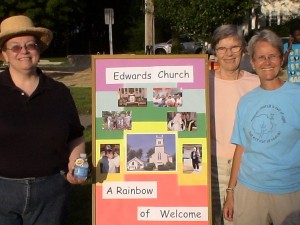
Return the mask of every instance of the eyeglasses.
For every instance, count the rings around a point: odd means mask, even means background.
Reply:
[[[242,47],[243,46],[233,46],[229,48],[224,47],[220,47],[216,49],[216,52],[220,54],[224,54],[229,50],[233,53],[237,53],[241,51]]]
[[[38,49],[38,44],[36,43],[27,43],[23,46],[19,45],[14,45],[10,48],[7,48],[6,46],[5,50],[10,50],[15,53],[20,53],[23,48],[24,48],[29,51],[33,51]]]
[[[281,58],[281,55],[277,55],[274,54],[266,56],[264,55],[256,57],[254,57],[254,60],[260,63],[263,63],[267,61],[267,60],[273,62],[274,62]]]

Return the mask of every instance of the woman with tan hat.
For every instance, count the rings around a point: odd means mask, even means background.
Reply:
[[[48,29],[34,26],[30,18],[23,16],[12,16],[2,21],[0,28],[0,39],[1,57],[9,65],[0,75],[0,182],[0,224],[19,225],[27,224],[44,225],[62,225],[65,216],[66,202],[70,183],[74,184],[83,183],[73,176],[74,161],[85,149],[83,134],[84,129],[80,123],[79,117],[73,100],[69,90],[65,85],[46,76],[37,66],[40,57],[40,53],[46,50],[52,39],[52,32]]]

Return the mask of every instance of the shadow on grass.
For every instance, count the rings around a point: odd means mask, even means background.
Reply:
[[[69,206],[69,214],[66,222],[65,225],[92,225],[92,184],[86,184],[84,185],[72,185],[71,188]]]
[[[85,185],[72,185],[71,187],[69,205],[69,214],[65,225],[92,225],[92,184],[91,173]],[[91,127],[85,128],[84,134],[86,142],[85,147],[86,145],[86,151],[88,158],[89,164],[92,172],[92,152]]]

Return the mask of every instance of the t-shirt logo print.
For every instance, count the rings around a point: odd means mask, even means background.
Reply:
[[[251,130],[249,130],[249,135],[251,136],[252,140],[262,143],[269,143],[273,142],[279,137],[281,132],[280,133],[279,127],[281,127],[281,124],[285,123],[285,118],[283,112],[277,107],[273,105],[264,105],[258,110],[251,120],[252,124],[251,126]]]

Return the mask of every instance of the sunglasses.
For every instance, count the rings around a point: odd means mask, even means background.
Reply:
[[[10,50],[15,53],[20,53],[23,48],[24,48],[28,51],[34,51],[38,49],[38,44],[36,43],[27,43],[23,46],[19,45],[14,45],[10,48],[7,48],[6,46],[5,50]]]

